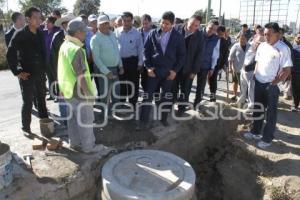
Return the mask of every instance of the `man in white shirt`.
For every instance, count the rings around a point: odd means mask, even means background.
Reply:
[[[272,22],[265,25],[265,29],[264,33],[266,41],[259,46],[256,55],[256,65],[254,73],[255,77],[255,86],[254,99],[255,103],[253,115],[253,119],[254,119],[251,131],[244,134],[245,138],[250,139],[260,140],[257,145],[260,148],[264,149],[270,146],[273,139],[277,121],[277,108],[280,90],[277,85],[280,82],[285,80],[291,73],[292,62],[290,49],[280,40],[279,31],[279,27],[277,23],[272,23]],[[263,130],[262,136],[260,135],[262,129],[265,113],[266,115],[266,124]],[[262,108],[263,106],[263,111],[257,111]]]

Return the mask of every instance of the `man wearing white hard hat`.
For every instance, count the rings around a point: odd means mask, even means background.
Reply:
[[[110,21],[108,15],[100,15],[98,18],[98,32],[92,37],[91,42],[91,48],[94,60],[96,66],[98,71],[102,74],[106,76],[106,78],[100,77],[97,78],[100,87],[98,92],[100,96],[106,96],[99,101],[106,103],[111,94],[113,88],[115,94],[119,94],[119,88],[117,84],[117,87],[111,88],[114,83],[119,80],[119,75],[124,73],[123,67],[119,50],[118,45],[117,39],[114,33],[110,31]],[[117,103],[119,99],[116,99],[113,94],[111,98],[112,100],[112,104]],[[109,101],[106,109],[109,109],[109,114],[111,114],[111,105]],[[108,82],[108,84],[104,84],[104,80]]]

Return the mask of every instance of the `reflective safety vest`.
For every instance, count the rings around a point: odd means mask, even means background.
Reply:
[[[78,78],[74,70],[72,63],[77,52],[79,50],[83,51],[84,55],[85,70],[84,77],[87,83],[87,86],[89,90],[92,95],[95,95],[95,89],[93,83],[92,85],[91,77],[87,61],[86,56],[85,50],[80,46],[80,40],[76,41],[76,39],[70,39],[66,38],[66,39],[61,46],[59,51],[58,66],[58,82],[59,88],[63,95],[65,99],[70,99],[73,97],[74,89],[77,79]],[[71,38],[70,35],[69,38]]]

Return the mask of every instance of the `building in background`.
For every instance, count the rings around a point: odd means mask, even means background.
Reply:
[[[296,22],[290,22],[289,29],[290,27],[290,33],[291,33],[295,34],[297,31]]]
[[[288,16],[288,12],[289,8],[290,0],[240,0],[240,9],[239,18],[241,21],[241,23],[245,23],[249,25],[260,24],[264,25],[265,24],[271,21],[273,22],[277,22],[281,26],[285,24],[286,25],[287,24]]]

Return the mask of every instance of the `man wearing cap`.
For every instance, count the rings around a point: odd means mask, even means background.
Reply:
[[[100,15],[98,18],[98,25],[99,31],[92,37],[91,42],[91,48],[95,64],[98,70],[102,74],[108,78],[106,80],[102,77],[97,78],[100,87],[99,94],[101,96],[105,95],[106,96],[100,100],[103,102],[107,102],[108,95],[112,95],[111,99],[113,104],[119,101],[115,97],[110,91],[110,89],[114,82],[118,81],[119,77],[119,74],[123,74],[124,72],[119,50],[118,47],[118,43],[116,37],[114,33],[110,31],[110,21],[108,15]],[[115,94],[119,94],[119,89],[118,84],[115,88]],[[104,84],[105,81],[109,84]],[[109,111],[110,113],[110,108]]]
[[[122,97],[121,101],[124,102],[126,101],[127,97],[133,94],[133,98],[129,98],[129,102],[134,108],[137,102],[139,90],[139,72],[142,68],[143,64],[143,44],[142,37],[138,30],[133,27],[133,17],[132,13],[128,12],[123,12],[122,18],[123,26],[118,28],[117,28],[115,32],[118,40],[120,52],[124,69],[124,74],[120,76],[120,81],[128,81],[134,84],[134,88],[128,84],[121,84],[121,88],[120,93]]]
[[[50,60],[50,64],[52,65],[52,69],[54,69],[55,73],[55,77],[57,81],[57,68],[58,56],[59,50],[61,45],[64,41],[66,33],[66,29],[69,21],[70,21],[76,17],[73,14],[69,13],[67,13],[60,18],[55,21],[55,26],[60,27],[61,29],[61,30],[54,34],[51,44]]]
[[[67,13],[60,18],[55,21],[55,26],[60,27],[61,30],[55,33],[52,39],[51,45],[50,48],[50,64],[52,69],[53,69],[55,81],[57,81],[57,74],[58,56],[60,47],[64,41],[66,33],[68,22],[75,18],[75,16],[71,13]],[[67,123],[66,119],[67,115],[67,107],[63,104],[64,102],[62,97],[60,97],[59,99],[58,97],[60,115],[62,119],[61,120],[62,122],[66,127]],[[55,91],[56,95],[59,95],[59,88],[57,87],[56,86]]]
[[[68,124],[68,131],[70,144],[70,148],[79,149],[86,153],[92,153],[97,152],[103,149],[103,145],[95,145],[95,137],[93,131],[93,123],[94,119],[93,108],[93,100],[95,93],[95,89],[92,84],[91,77],[88,65],[85,51],[82,47],[86,37],[87,27],[80,18],[76,18],[70,21],[67,28],[67,34],[64,43],[60,46],[58,65],[58,81],[60,90],[66,101],[70,105]]]
[[[123,17],[119,16],[114,20],[114,24],[113,28],[116,29],[120,27],[122,27],[123,23],[122,25],[122,18]]]
[[[88,23],[88,28],[92,30],[91,31],[94,33],[92,34],[96,34],[97,30],[97,16],[94,14],[90,14],[92,15],[89,15],[88,19],[89,25]]]
[[[265,25],[264,35],[265,35],[266,42],[261,43],[257,50],[255,59],[256,61],[256,66],[254,72],[255,79],[254,100],[255,102],[253,116],[253,122],[251,131],[244,134],[244,137],[248,139],[260,140],[257,144],[258,147],[264,149],[270,146],[273,139],[277,121],[277,108],[280,90],[279,92],[278,83],[285,80],[291,73],[291,68],[293,65],[291,58],[291,53],[289,47],[280,40],[279,29],[279,24],[271,22]],[[267,121],[263,129],[264,117]],[[263,116],[266,114],[266,117]]]

